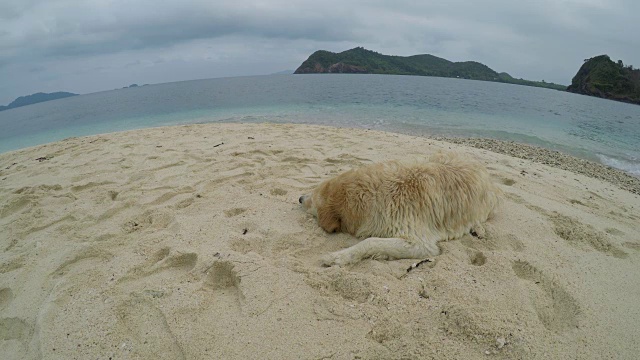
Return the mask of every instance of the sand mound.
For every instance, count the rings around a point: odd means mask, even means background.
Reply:
[[[491,357],[514,359],[635,358],[640,351],[640,312],[636,302],[640,293],[640,197],[605,182],[525,160],[444,142],[383,132],[298,125],[215,124],[162,128],[72,139],[0,155],[0,349],[3,359],[71,358],[194,359],[471,359]],[[471,154],[487,165],[496,183],[507,193],[499,214],[487,224],[485,239],[470,236],[440,244],[444,254],[407,272],[417,260],[368,261],[346,268],[321,268],[318,261],[322,255],[358,242],[348,235],[323,233],[313,218],[299,209],[297,198],[327,177],[362,164],[390,159],[421,158],[444,148]]]

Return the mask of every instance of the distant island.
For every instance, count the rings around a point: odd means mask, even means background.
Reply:
[[[148,86],[150,84],[137,85],[139,84],[134,83],[132,84],[131,85],[122,87],[122,89],[133,88]]]
[[[548,88],[565,91],[567,86],[541,81],[533,81],[514,78],[505,72],[498,73],[485,65],[474,61],[454,62],[427,54],[408,56],[406,57],[385,55],[359,47],[339,53],[321,50],[314,52],[293,74],[326,73],[351,73],[434,76],[489,81]]]
[[[294,70],[282,70],[284,71],[280,71],[273,73],[269,74],[271,75],[287,75],[294,74]]]
[[[567,91],[586,95],[593,96],[636,104],[640,104],[640,70],[634,69],[632,65],[625,66],[621,60],[614,62],[606,55],[601,55],[586,60],[572,80],[572,84],[568,87]]]
[[[23,96],[19,97],[12,102],[6,106],[0,106],[0,111],[7,110],[14,108],[25,106],[38,103],[43,102],[59,99],[79,95],[74,93],[64,92],[44,93],[40,92],[31,95]]]

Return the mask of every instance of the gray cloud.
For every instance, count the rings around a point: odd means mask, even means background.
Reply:
[[[349,19],[345,16],[328,22],[330,11],[308,11],[294,12],[285,4],[264,8],[258,6],[224,5],[216,6],[209,2],[194,2],[187,4],[181,1],[165,2],[160,5],[155,1],[121,1],[106,8],[99,8],[82,1],[66,1],[63,6],[55,2],[43,1],[30,7],[21,8],[22,12],[0,26],[5,36],[0,36],[0,46],[13,52],[15,56],[37,54],[44,57],[77,56],[169,46],[186,41],[199,39],[214,38],[230,35],[239,35],[272,38],[321,40],[340,40],[347,36]]]
[[[122,0],[107,2],[72,0],[3,0],[0,8],[0,105],[18,96],[38,91],[58,90],[86,92],[119,87],[133,83],[152,83],[209,77],[263,74],[296,67],[315,49],[342,51],[357,45],[387,54],[406,55],[429,53],[455,61],[474,60],[482,62],[498,71],[506,71],[516,77],[568,83],[584,58],[606,53],[613,58],[640,66],[640,25],[634,18],[640,11],[640,4],[634,0],[544,0],[524,2],[508,0],[426,2],[404,1],[296,1],[255,1],[231,2],[196,0],[189,1],[171,0],[160,2],[149,0],[131,2]]]

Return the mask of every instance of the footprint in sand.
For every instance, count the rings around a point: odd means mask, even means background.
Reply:
[[[187,198],[178,202],[172,206],[174,209],[178,210],[186,208],[194,204],[195,203],[195,199],[194,197],[190,197],[188,198]]]
[[[261,255],[268,257],[287,255],[298,255],[308,252],[313,245],[308,242],[308,235],[302,232],[296,233],[282,233],[272,229],[259,228],[254,222],[247,221],[238,224],[238,232],[231,237],[229,244],[232,250],[244,254],[255,252]]]
[[[34,211],[33,215],[29,216],[18,216],[16,220],[9,223],[3,230],[8,232],[7,243],[0,243],[0,246],[4,246],[4,250],[8,251],[17,245],[23,246],[26,244],[21,241],[37,237],[36,233],[54,228],[54,231],[64,231],[70,229],[73,223],[77,221],[76,217],[65,212],[56,211],[55,209],[45,209],[37,207],[33,207]],[[45,222],[41,219],[54,219]]]
[[[12,301],[14,297],[12,290],[9,288],[3,288],[1,289],[0,290],[0,310],[2,310],[6,308]]]
[[[617,229],[613,228],[606,228],[605,231],[608,234],[616,236],[624,236],[625,234],[625,233]]]
[[[287,194],[288,192],[285,190],[279,188],[275,188],[270,191],[271,195],[278,196],[283,196]]]
[[[484,342],[478,338],[478,335],[486,333],[486,328],[482,325],[481,321],[473,311],[465,306],[453,304],[442,306],[439,319],[433,319],[440,324],[435,325],[442,329],[444,332],[453,336],[476,342]]]
[[[179,189],[172,190],[165,192],[152,201],[144,205],[161,205],[173,200],[174,203],[178,203],[186,199],[192,198],[190,195],[196,191],[191,187],[187,186]],[[166,188],[162,187],[157,190],[163,190]],[[177,198],[176,201],[172,199]]]
[[[359,303],[365,303],[373,292],[373,285],[362,274],[346,272],[342,270],[338,270],[330,273],[309,273],[306,279],[307,284],[313,288],[323,292],[329,291],[331,293],[337,294],[347,300],[355,301]]]
[[[241,168],[237,168],[217,173],[217,177],[211,180],[207,180],[204,184],[199,190],[202,194],[207,194],[215,192],[219,190],[222,185],[228,182],[232,181],[237,183],[241,183],[245,179],[254,175],[254,172],[246,171]]]
[[[154,210],[148,210],[141,215],[132,220],[125,223],[122,228],[125,233],[132,233],[146,228],[157,229],[163,229],[168,227],[174,220],[173,214],[167,212]]]
[[[233,288],[237,288],[241,280],[236,271],[233,264],[227,261],[216,261],[206,272],[207,275],[204,281],[204,287],[214,290],[217,290]]]
[[[16,257],[0,265],[0,274],[6,273],[15,270],[19,269],[23,267],[25,262],[24,260],[24,256],[20,256],[22,257]]]
[[[114,184],[114,182],[106,181],[104,182],[90,182],[79,185],[75,185],[71,187],[71,191],[75,193],[77,192],[81,192],[87,190],[98,187],[104,187],[105,185],[109,185]]]
[[[590,225],[585,225],[570,217],[557,213],[555,213],[548,218],[554,223],[554,230],[557,235],[571,244],[579,246],[583,244],[587,245],[600,252],[619,258],[625,258],[629,255],[611,243],[605,233],[598,231]]]
[[[144,263],[129,270],[127,274],[118,280],[118,282],[123,282],[142,278],[164,271],[169,271],[171,270],[185,272],[191,271],[195,266],[197,262],[198,256],[196,253],[188,253],[174,252],[170,247],[166,247],[159,250],[155,253]]]
[[[15,215],[21,213],[24,208],[28,207],[32,207],[36,205],[35,197],[30,195],[25,195],[19,197],[8,200],[6,204],[0,208],[0,219],[6,217],[10,215]]]
[[[124,342],[128,344],[133,350],[132,357],[162,359],[185,359],[185,355],[183,349],[171,329],[162,311],[153,305],[152,301],[135,295],[132,298],[123,302],[117,307],[116,311],[118,318],[117,322],[119,326],[123,327],[128,337]]]
[[[233,217],[241,214],[247,211],[247,209],[245,208],[233,208],[231,209],[225,210],[224,213],[226,217]]]
[[[15,215],[27,212],[36,207],[38,200],[62,190],[62,185],[40,185],[23,187],[14,191],[13,192],[13,196],[8,197],[4,204],[0,209],[0,219],[11,215]]]
[[[216,261],[205,271],[206,275],[203,282],[203,288],[207,290],[212,290],[216,295],[218,304],[221,305],[225,303],[230,307],[241,307],[242,303],[244,299],[244,295],[240,288],[241,279],[232,263],[228,261]]]
[[[23,353],[24,356],[28,350],[28,345],[31,339],[33,332],[33,328],[26,322],[22,319],[14,317],[12,318],[0,318],[0,341],[8,342],[13,340],[19,343],[16,350]],[[20,355],[16,358],[22,358]],[[6,343],[2,346],[5,347]]]
[[[522,251],[524,248],[524,243],[520,240],[516,234],[509,233],[505,233],[502,229],[496,228],[489,224],[484,224],[485,233],[482,239],[472,236],[465,236],[460,239],[461,244],[471,249],[481,251]]]
[[[401,338],[406,335],[407,329],[404,329],[401,323],[396,319],[392,317],[387,317],[389,318],[384,318],[375,322],[371,329],[367,334],[366,337],[379,343],[382,344]]]
[[[513,186],[516,182],[515,180],[507,178],[503,178],[502,181],[503,184],[507,186]]]
[[[23,187],[14,191],[15,194],[34,195],[43,195],[48,194],[54,191],[58,191],[62,190],[62,186],[57,184],[53,185],[43,185],[31,186]]]
[[[157,263],[152,267],[151,271],[154,272],[160,271],[168,269],[173,269],[183,271],[189,271],[194,268],[197,261],[197,254],[193,253],[179,253],[168,257]]]
[[[86,269],[95,266],[95,262],[99,260],[106,261],[114,257],[111,253],[91,247],[70,253],[66,258],[50,275],[55,278],[63,275],[70,271],[72,267],[80,266],[83,262]]]
[[[546,276],[546,275],[526,261],[513,261],[512,267],[517,277],[528,282],[527,286],[534,309],[545,328],[552,331],[561,332],[577,327],[580,310],[576,300],[565,290]]]
[[[471,264],[477,266],[481,266],[485,264],[487,260],[486,256],[481,251],[477,251],[470,256],[470,260]]]
[[[146,268],[148,273],[153,273],[164,270],[173,269],[185,271],[189,271],[195,267],[197,260],[197,254],[193,253],[183,253],[177,252],[173,253],[171,249],[167,247],[156,252],[151,258]]]
[[[627,242],[623,243],[623,246],[627,247],[627,248],[635,250],[640,251],[640,242]]]
[[[296,164],[306,164],[310,162],[313,162],[313,160],[309,158],[301,158],[294,156],[289,156],[280,160],[280,161],[285,162]]]
[[[326,158],[324,161],[330,164],[339,165],[349,165],[352,167],[358,167],[371,162],[371,160],[363,158],[359,158],[348,154],[341,154],[336,157],[332,158]]]
[[[113,201],[116,201],[119,194],[119,192],[111,190],[107,192],[108,197]]]

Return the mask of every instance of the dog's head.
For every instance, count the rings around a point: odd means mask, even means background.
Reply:
[[[299,198],[299,201],[304,210],[317,217],[319,226],[329,233],[339,231],[341,227],[341,220],[339,214],[337,190],[338,184],[332,179],[322,183],[310,194],[304,195]]]

